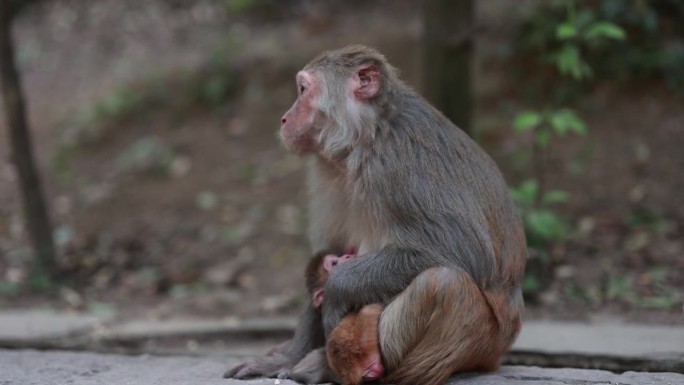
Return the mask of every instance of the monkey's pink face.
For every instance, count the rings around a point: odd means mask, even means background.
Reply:
[[[329,254],[324,257],[322,266],[324,270],[329,274],[335,266],[343,264],[347,262],[356,258],[356,254],[345,254],[340,256],[333,254]]]
[[[312,73],[305,71],[300,71],[297,75],[297,82],[298,96],[292,107],[287,111],[281,119],[281,136],[286,147],[292,151],[299,153],[307,153],[316,150],[317,146],[317,142],[316,137],[320,128],[316,127],[316,111],[314,107],[314,103],[320,92],[320,86],[317,79]]]

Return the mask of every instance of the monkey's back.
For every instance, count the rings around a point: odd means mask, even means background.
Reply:
[[[407,87],[399,88],[396,107],[387,112],[387,120],[376,128],[373,141],[355,154],[352,163],[358,167],[349,174],[357,176],[352,190],[368,216],[377,216],[371,221],[386,224],[388,244],[394,247],[419,250],[423,257],[435,259],[435,265],[456,266],[468,272],[495,308],[496,317],[502,329],[502,338],[512,341],[518,333],[523,309],[521,282],[527,255],[526,244],[522,223],[509,195],[506,183],[496,164],[484,150],[419,95]]]

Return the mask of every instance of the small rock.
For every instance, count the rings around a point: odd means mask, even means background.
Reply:
[[[218,196],[214,193],[210,191],[203,191],[197,195],[196,202],[198,207],[204,210],[211,210],[215,208],[218,204]]]
[[[192,168],[192,162],[189,157],[181,156],[177,156],[172,162],[170,166],[170,173],[173,177],[180,178],[186,176]]]
[[[63,195],[58,197],[54,200],[54,207],[56,212],[60,215],[68,215],[72,210],[73,206],[71,198],[67,196]]]
[[[237,284],[241,287],[246,289],[255,288],[258,282],[255,276],[251,274],[245,273],[237,277]]]

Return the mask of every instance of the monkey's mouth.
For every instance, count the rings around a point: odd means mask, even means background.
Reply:
[[[288,150],[297,154],[303,154],[311,152],[316,149],[316,145],[315,141],[311,138],[303,135],[291,134],[287,134],[281,131],[281,140],[282,142]]]

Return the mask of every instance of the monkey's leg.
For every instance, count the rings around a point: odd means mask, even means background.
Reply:
[[[303,358],[293,369],[289,378],[298,382],[308,384],[331,383],[340,383],[339,379],[329,367],[326,355],[326,350],[324,347],[312,351]]]
[[[241,379],[253,377],[272,377],[285,378],[289,377],[291,370],[306,354],[319,347],[324,346],[325,342],[322,325],[322,321],[320,313],[310,303],[305,312],[300,318],[294,337],[283,346],[280,351],[267,356],[247,359],[225,372],[224,378],[232,378]]]
[[[448,268],[431,268],[420,274],[382,313],[379,325],[380,346],[388,374],[386,381],[399,385],[417,384],[436,385],[444,383],[451,374],[458,371],[479,370],[495,370],[501,350],[495,318],[481,291],[464,270]]]

